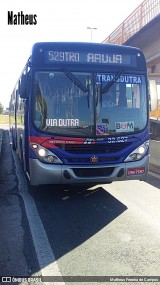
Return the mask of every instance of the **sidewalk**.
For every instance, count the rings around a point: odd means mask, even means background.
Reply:
[[[24,207],[22,199],[20,193],[19,194],[18,182],[16,174],[16,169],[9,140],[9,136],[8,132],[6,128],[4,128],[3,133],[3,140],[1,143],[0,172],[0,276],[30,276],[38,270],[35,270],[36,259],[34,256],[34,249],[32,246],[32,241]],[[33,284],[34,283],[22,282],[6,282],[6,284],[19,285]],[[2,130],[0,127],[0,134],[2,134]],[[1,285],[5,282],[0,282]]]

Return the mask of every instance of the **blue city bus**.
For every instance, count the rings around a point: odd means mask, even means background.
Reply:
[[[24,170],[29,178],[31,185],[52,184],[95,184],[110,183],[114,181],[137,180],[146,180],[147,176],[149,160],[149,103],[146,62],[143,53],[137,48],[107,44],[87,43],[40,42],[33,45],[32,52],[18,81],[11,96],[10,105],[10,127],[13,149],[17,151],[22,163]]]

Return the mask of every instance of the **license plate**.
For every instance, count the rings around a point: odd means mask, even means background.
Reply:
[[[131,168],[127,169],[127,176],[137,175],[141,175],[145,173],[145,167],[140,167],[136,168]]]

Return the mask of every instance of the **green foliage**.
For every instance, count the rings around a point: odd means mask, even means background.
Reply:
[[[3,114],[4,108],[2,104],[0,102],[0,114]]]

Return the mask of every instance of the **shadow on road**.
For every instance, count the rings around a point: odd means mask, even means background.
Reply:
[[[72,188],[61,186],[45,186],[35,190],[31,188],[30,192],[33,196],[42,221],[44,226],[52,248],[57,259],[59,258],[80,245],[98,232],[124,212],[128,208],[118,200],[103,189],[103,187],[94,187],[87,189],[78,189],[76,185],[73,190]]]
[[[96,186],[89,188],[84,188],[53,185],[45,185],[36,189],[29,187],[29,192],[33,197],[36,204],[39,215],[45,229],[51,247],[57,260],[61,257],[75,249],[95,235],[119,216],[127,210],[127,207],[104,189],[102,185]],[[0,202],[3,202],[0,219],[1,223],[1,241],[0,245],[1,259],[1,275],[9,276],[9,274],[27,276],[39,271],[38,264],[34,252],[34,247],[32,243],[32,238],[29,232],[29,227],[22,200],[18,188],[18,181],[15,168],[22,166],[15,166],[10,146],[8,132],[5,131],[4,134],[1,165],[1,197]],[[44,268],[56,260],[45,259],[43,263]],[[2,201],[3,196],[8,200]],[[2,227],[2,222],[6,226]],[[8,201],[7,205],[4,201]],[[5,265],[2,267],[2,262]],[[3,161],[3,170],[2,168]]]

